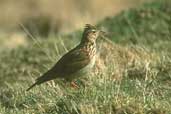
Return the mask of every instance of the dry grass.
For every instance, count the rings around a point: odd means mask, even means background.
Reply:
[[[53,64],[56,62],[50,59],[43,54],[44,48],[47,49],[46,52],[53,57],[51,54],[52,52],[56,58],[60,57],[55,54],[55,47],[54,42],[59,42],[54,39],[50,39],[46,41],[41,41],[42,48],[38,48],[37,43],[34,47],[31,43],[29,49],[25,48],[18,50],[11,51],[10,56],[4,56],[6,58],[1,57],[4,61],[1,61],[2,65],[1,64],[3,74],[7,76],[5,80],[0,84],[3,88],[0,94],[1,105],[2,109],[0,111],[6,113],[9,111],[22,110],[22,113],[56,113],[87,114],[102,113],[127,114],[144,114],[148,113],[161,114],[168,110],[170,111],[169,107],[170,107],[165,99],[169,93],[169,88],[163,88],[168,87],[169,83],[165,83],[161,84],[162,80],[160,79],[158,83],[157,80],[161,76],[163,76],[162,73],[167,72],[171,70],[169,66],[169,61],[163,61],[161,57],[158,53],[152,51],[138,46],[122,46],[118,44],[111,44],[103,42],[98,44],[101,48],[97,62],[97,66],[95,68],[95,72],[91,75],[89,75],[85,81],[86,86],[82,86],[80,83],[80,89],[76,90],[65,85],[65,89],[61,86],[59,82],[55,83],[52,81],[48,83],[35,88],[29,92],[25,92],[25,90],[42,71],[43,73],[42,67],[46,66],[49,67],[49,64]],[[6,72],[5,68],[7,67],[5,61],[9,61],[8,68],[13,70]],[[17,56],[18,60],[11,60],[11,56]],[[57,50],[62,46],[58,46]],[[9,64],[14,62],[15,64]],[[16,69],[11,69],[14,67]],[[19,111],[16,111],[17,114]]]
[[[152,67],[158,64],[160,60],[160,55],[155,52],[151,52],[150,50],[137,46],[122,46],[117,44],[113,44],[105,43],[103,42],[100,47],[101,47],[101,53],[98,60],[97,61],[97,67],[99,70],[100,71],[103,69],[110,68],[107,70],[110,70],[111,74],[112,76],[113,74],[113,78],[117,80],[121,80],[125,75],[129,77],[130,78],[140,78],[142,79],[151,78],[153,77],[145,77],[149,70],[152,71]]]

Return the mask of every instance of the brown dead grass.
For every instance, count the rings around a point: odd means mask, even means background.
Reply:
[[[146,80],[150,78],[155,78],[153,77],[153,73],[154,73],[152,69],[158,64],[160,60],[160,56],[156,53],[146,49],[136,46],[123,46],[116,44],[103,43],[101,45],[101,50],[100,55],[97,61],[97,69],[99,69],[99,71],[104,71],[103,69],[107,68],[111,68],[107,71],[111,71],[110,75],[111,74],[115,80],[120,80],[124,77],[122,76],[127,76],[131,78],[141,78]],[[150,77],[145,77],[148,75]]]

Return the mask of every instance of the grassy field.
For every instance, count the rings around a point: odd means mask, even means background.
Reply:
[[[59,36],[50,35],[48,39],[44,39],[37,37],[32,40],[28,40],[27,45],[8,50],[1,47],[0,54],[0,114],[171,114],[171,56],[170,52],[171,48],[171,5],[169,0],[160,0],[140,6],[140,7],[125,11],[114,17],[108,17],[104,20],[98,23],[97,26],[102,28],[110,33],[109,37],[114,43],[109,43],[99,38],[98,42],[99,54],[96,64],[91,75],[88,75],[83,81],[79,80],[77,82],[80,87],[79,89],[72,88],[59,80],[52,81],[41,85],[28,92],[24,91],[34,82],[34,79],[44,73],[48,69],[65,53],[79,43],[81,35],[81,29],[71,34]]]

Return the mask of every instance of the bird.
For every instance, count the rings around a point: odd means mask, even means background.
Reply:
[[[34,84],[29,87],[26,91],[28,91],[34,87],[34,86],[39,85],[48,81],[53,80],[57,78],[60,78],[71,82],[75,79],[83,75],[85,75],[92,70],[95,64],[97,50],[96,45],[96,41],[102,32],[103,31],[99,30],[94,26],[90,24],[86,24],[84,30],[82,34],[82,37],[80,42],[76,47],[72,49],[61,57],[53,67],[46,72],[41,76],[37,78]]]

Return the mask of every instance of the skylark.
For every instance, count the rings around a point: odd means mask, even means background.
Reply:
[[[67,81],[71,81],[72,83],[72,80],[86,74],[87,73],[92,69],[95,63],[96,53],[96,40],[100,34],[102,32],[96,28],[96,27],[89,24],[86,24],[82,37],[80,44],[73,49],[71,50],[62,57],[60,59],[54,66],[40,77],[36,79],[36,82],[31,86],[27,89],[27,91],[34,87],[34,86],[39,85],[45,82],[52,80],[56,78],[62,78],[66,80]]]

